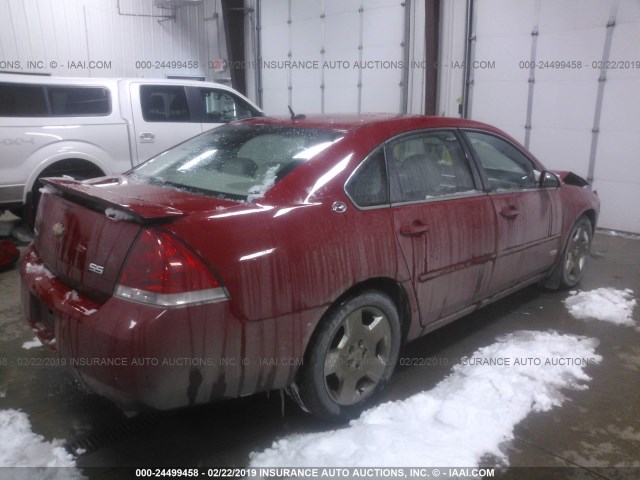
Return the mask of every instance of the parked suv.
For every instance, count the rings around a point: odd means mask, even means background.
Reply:
[[[32,224],[39,196],[40,178],[65,175],[78,179],[121,173],[178,143],[202,132],[233,120],[261,116],[261,110],[249,100],[231,88],[220,84],[186,80],[66,78],[0,74],[0,210],[10,210]]]

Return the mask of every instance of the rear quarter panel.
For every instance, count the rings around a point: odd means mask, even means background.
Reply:
[[[300,167],[289,175],[298,177],[295,182],[282,181],[279,189],[259,202],[190,216],[166,226],[198,251],[216,270],[230,295],[230,313],[243,323],[242,341],[244,354],[253,366],[245,370],[243,392],[250,393],[253,389],[280,388],[289,384],[301,362],[307,345],[318,323],[331,305],[354,285],[369,279],[383,277],[395,279],[399,276],[398,256],[389,208],[362,212],[354,207],[343,190],[343,185],[352,170],[368,152],[339,149],[333,152],[338,162],[320,162]],[[338,200],[348,205],[345,213],[332,212],[332,206]],[[343,160],[345,166],[329,172]]]

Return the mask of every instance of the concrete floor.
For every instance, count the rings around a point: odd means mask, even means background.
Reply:
[[[594,337],[602,341],[596,351],[604,357],[600,365],[590,366],[586,372],[592,376],[588,391],[566,391],[568,399],[562,406],[545,413],[533,413],[516,427],[514,440],[503,446],[513,467],[577,467],[569,471],[528,469],[507,471],[503,477],[515,478],[640,478],[640,468],[608,470],[599,467],[640,467],[640,329],[594,321],[586,322],[573,319],[562,304],[567,292],[550,292],[532,286],[406,346],[400,354],[404,357],[433,357],[447,360],[448,366],[398,367],[384,400],[404,399],[415,393],[432,388],[450,372],[451,366],[480,347],[494,342],[497,336],[521,329],[548,330]],[[0,366],[0,409],[17,408],[28,414],[34,431],[47,437],[65,439],[72,448],[85,448],[87,452],[77,458],[78,467],[104,467],[84,472],[95,478],[117,478],[125,474],[116,466],[242,466],[247,464],[249,452],[267,447],[278,437],[298,432],[320,431],[329,427],[301,412],[287,399],[284,403],[285,416],[279,393],[257,395],[206,407],[161,414],[142,414],[129,420],[111,403],[82,388],[62,368],[39,366],[18,366],[18,359],[37,361],[51,356],[44,347],[24,351],[21,344],[34,336],[23,320],[20,309],[18,273],[15,268],[0,274],[0,357],[9,358],[9,366]],[[640,239],[596,234],[589,266],[581,287],[584,291],[605,286],[632,289],[637,296],[640,292]],[[633,314],[640,325],[640,307]]]

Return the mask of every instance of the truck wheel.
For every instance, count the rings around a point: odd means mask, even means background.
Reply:
[[[293,397],[303,409],[327,419],[340,420],[356,417],[373,402],[386,385],[396,365],[400,346],[401,332],[398,312],[392,300],[384,294],[377,291],[366,291],[331,310],[314,336],[297,381],[291,388]]]

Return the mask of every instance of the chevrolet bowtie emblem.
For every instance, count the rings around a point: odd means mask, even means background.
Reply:
[[[56,237],[61,237],[63,234],[65,230],[63,225],[60,223],[55,223],[53,227],[53,233],[55,236]]]

